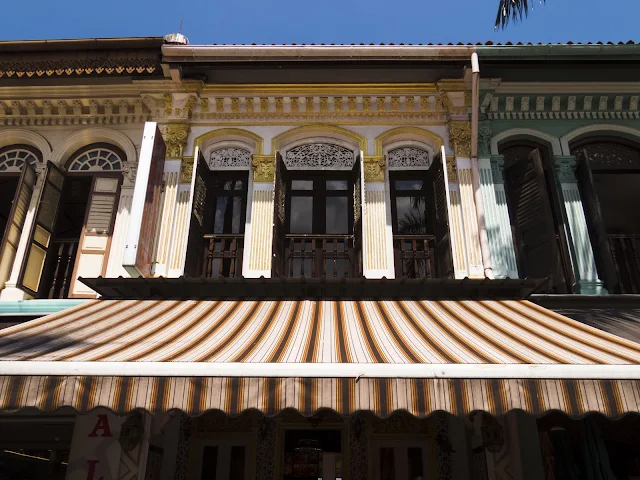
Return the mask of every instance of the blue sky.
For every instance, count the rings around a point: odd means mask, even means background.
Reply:
[[[339,0],[307,1],[281,0],[160,0],[153,2],[146,0],[48,0],[4,1],[1,10],[4,21],[0,30],[0,40],[135,36],[159,36],[178,30],[181,16],[184,20],[183,31],[193,44],[210,43],[315,43],[389,42],[400,43],[514,41],[554,42],[579,41],[639,41],[640,0],[549,0],[543,6],[534,0],[534,9],[526,22],[509,25],[505,32],[496,32],[493,28],[498,0]]]

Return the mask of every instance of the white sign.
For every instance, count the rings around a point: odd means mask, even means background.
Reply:
[[[67,469],[66,480],[117,480],[121,454],[121,448],[119,441],[120,432],[124,419],[104,409],[98,409],[87,415],[79,415],[76,419]]]

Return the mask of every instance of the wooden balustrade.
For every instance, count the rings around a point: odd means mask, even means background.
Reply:
[[[207,278],[220,277],[242,277],[242,271],[244,239],[244,234],[207,234],[203,236],[205,240],[203,270],[202,275]]]
[[[396,278],[406,277],[411,278],[436,278],[436,273],[434,260],[435,242],[435,237],[432,235],[393,235],[393,242],[394,252],[395,274]]]
[[[290,234],[286,234],[285,239],[284,252],[285,272],[290,277],[324,277],[336,278],[356,276],[358,271],[358,259],[355,248],[353,235]]]
[[[53,299],[63,299],[68,297],[78,246],[78,239],[58,239],[52,242],[49,252],[54,255],[53,264],[53,279],[46,298]]]

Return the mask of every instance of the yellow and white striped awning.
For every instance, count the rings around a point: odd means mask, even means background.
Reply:
[[[6,410],[35,407],[48,412],[67,405],[84,412],[101,405],[122,413],[141,407],[153,412],[179,409],[193,415],[215,408],[234,415],[253,408],[271,415],[290,407],[308,415],[327,407],[346,415],[365,409],[383,417],[401,409],[421,417],[439,409],[462,415],[478,409],[497,414],[517,408],[536,414],[556,409],[575,416],[594,411],[610,416],[640,411],[640,345],[579,323],[526,301],[196,301],[107,300],[96,301],[0,331],[0,408]]]

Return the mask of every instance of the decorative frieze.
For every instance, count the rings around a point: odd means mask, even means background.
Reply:
[[[271,183],[274,181],[275,171],[275,164],[276,162],[275,155],[252,155],[252,167],[254,175],[253,182],[262,183]]]
[[[385,156],[364,156],[363,163],[365,182],[384,182]]]
[[[460,121],[451,121],[449,124],[449,133],[451,142],[454,146],[456,158],[469,158],[471,153],[471,133],[470,122]]]

